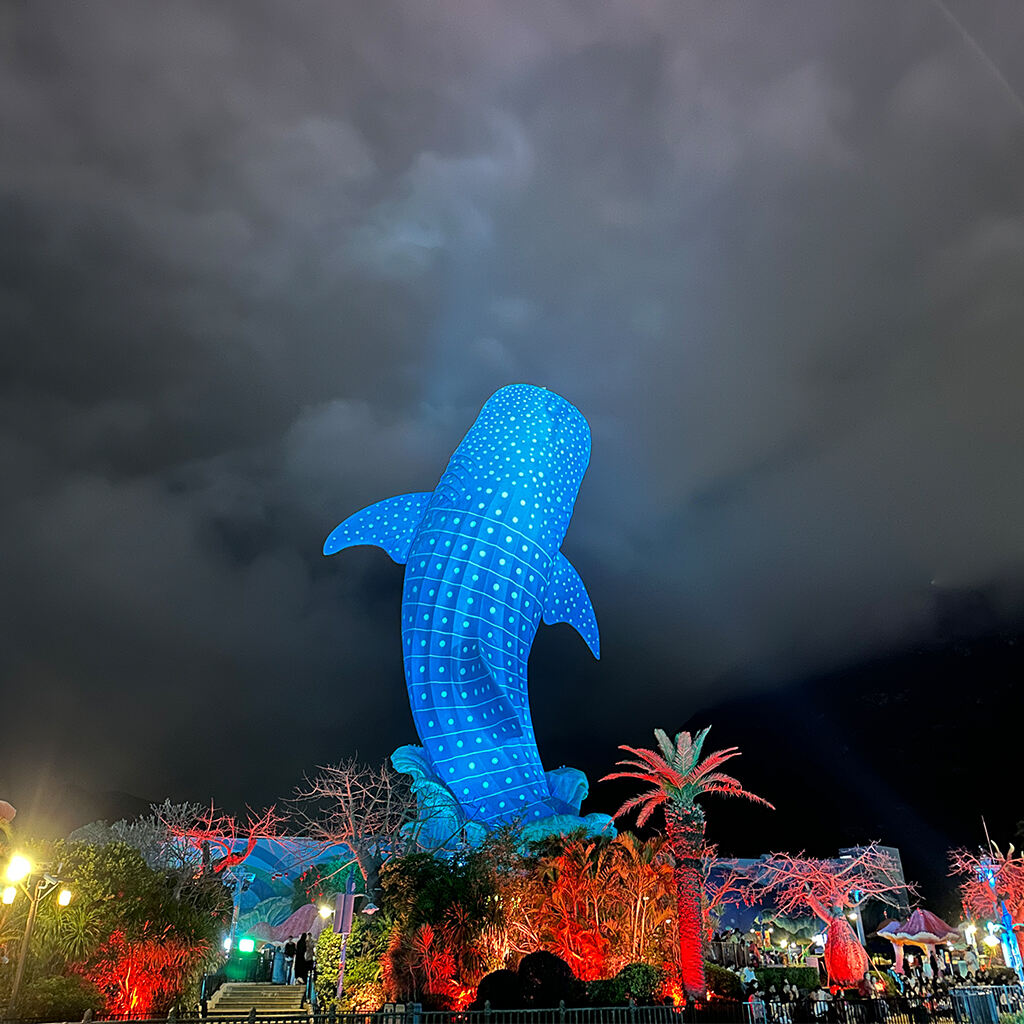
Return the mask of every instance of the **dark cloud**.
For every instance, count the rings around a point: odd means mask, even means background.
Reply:
[[[993,63],[983,61],[936,4],[629,3],[12,4],[0,15],[0,467],[4,471],[0,648],[10,760],[149,795],[262,799],[310,765],[357,749],[376,758],[411,738],[398,650],[399,571],[378,551],[322,560],[323,536],[353,509],[392,493],[430,488],[484,399],[501,384],[520,379],[552,387],[577,404],[593,425],[594,455],[565,548],[589,583],[606,639],[598,667],[565,629],[540,642],[533,667],[539,722],[567,745],[641,738],[651,717],[670,728],[723,688],[764,685],[912,643],[936,629],[936,587],[991,591],[998,622],[1019,615],[1024,507],[1021,328],[1024,323],[1024,119],[1013,99],[1024,16],[1012,2],[950,6]],[[625,674],[635,678],[634,711],[611,716]],[[588,695],[575,732],[559,710]]]

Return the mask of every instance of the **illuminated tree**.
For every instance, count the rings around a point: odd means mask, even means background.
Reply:
[[[367,895],[376,903],[380,899],[380,870],[386,858],[415,850],[417,846],[414,831],[406,828],[415,818],[416,802],[408,782],[386,763],[376,766],[364,764],[354,757],[332,766],[321,766],[297,793],[296,800],[309,805],[312,809],[304,815],[303,822],[306,833],[321,841],[326,847],[342,843],[351,850],[363,876]]]
[[[848,917],[861,901],[872,899],[893,906],[900,906],[900,895],[915,896],[913,888],[905,883],[890,856],[872,842],[853,856],[838,860],[807,858],[800,855],[774,854],[755,865],[753,883],[759,899],[771,898],[780,915],[789,915],[808,909],[827,927],[824,959],[832,986],[837,988],[858,985],[870,967],[868,955],[856,937]]]
[[[1001,921],[1006,929],[1012,931],[1023,956],[1022,933],[1024,926],[1024,855],[1016,855],[1012,844],[1005,855],[995,846],[989,851],[972,852],[964,849],[955,849],[950,852],[951,874],[961,877],[961,898],[965,910],[973,916]]]
[[[607,961],[612,945],[611,931],[614,927],[616,915],[607,912],[603,904],[611,902],[614,874],[613,857],[609,843],[587,838],[569,837],[557,852],[538,861],[536,871],[538,901],[531,909],[543,948],[567,962],[577,978],[589,980],[605,977],[610,973]]]
[[[612,847],[615,852],[614,869],[622,895],[624,919],[618,930],[621,961],[617,968],[630,963],[659,961],[673,958],[671,952],[675,942],[673,886],[673,865],[667,841],[659,835],[643,842],[629,832],[622,832],[613,842]]]
[[[710,940],[727,906],[743,903],[750,905],[753,901],[753,889],[749,871],[739,865],[735,859],[717,857],[717,846],[709,846],[706,851],[703,868],[704,880],[704,905],[705,939]]]
[[[260,813],[248,808],[245,820],[217,811],[211,802],[211,806],[194,816],[169,813],[175,805],[168,805],[168,815],[161,819],[169,837],[200,854],[203,873],[210,871],[217,874],[241,864],[249,857],[260,840],[275,840],[281,837],[284,820],[273,805]],[[160,814],[162,808],[156,807],[156,813]]]
[[[675,860],[674,870],[681,981],[688,999],[703,999],[706,988],[703,955],[704,924],[703,861],[706,854],[704,810],[696,801],[707,794],[740,797],[773,808],[770,803],[743,788],[737,779],[718,771],[723,764],[740,753],[736,747],[716,751],[701,760],[702,749],[710,726],[693,735],[681,731],[672,742],[663,730],[654,730],[659,750],[619,746],[634,757],[621,760],[617,764],[632,770],[610,773],[602,781],[619,778],[636,779],[648,785],[648,789],[625,802],[616,813],[616,818],[638,809],[637,824],[642,826],[660,806],[664,809],[667,835]]]

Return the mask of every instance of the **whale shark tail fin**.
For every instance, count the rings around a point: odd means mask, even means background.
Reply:
[[[397,564],[404,564],[407,560],[414,537],[424,515],[432,492],[418,492],[396,496],[376,503],[350,516],[332,531],[325,542],[323,552],[326,557],[351,546],[369,545],[382,547]]]
[[[596,658],[600,660],[600,639],[595,613],[587,590],[577,571],[562,553],[557,552],[552,562],[551,572],[544,598],[543,621],[548,625],[564,622],[572,626],[581,635]]]

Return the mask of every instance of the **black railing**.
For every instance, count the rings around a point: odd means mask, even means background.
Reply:
[[[291,1024],[301,1021],[311,1024],[941,1024],[998,1024],[1000,1014],[1024,1013],[1024,990],[1016,986],[957,987],[944,995],[887,995],[870,998],[816,998],[808,996],[792,1001],[752,997],[745,1001],[714,998],[703,1004],[593,1007],[569,1007],[562,1004],[554,1008],[500,1010],[487,1007],[479,1010],[449,1011],[423,1010],[420,1004],[391,1004],[375,1012],[318,1011],[312,1007],[301,1012],[206,1017],[203,1013],[175,1014],[155,1019],[99,1014],[95,1022],[122,1021],[134,1024],[166,1024],[169,1020],[187,1024],[208,1020],[221,1024]],[[30,1021],[4,1022],[0,1024],[51,1024],[53,1017]]]

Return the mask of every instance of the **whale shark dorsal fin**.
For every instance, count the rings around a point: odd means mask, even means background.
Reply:
[[[385,550],[395,562],[402,564],[406,562],[416,532],[424,516],[432,492],[415,492],[401,495],[380,501],[350,516],[332,531],[324,543],[323,555],[331,555],[345,548],[362,545],[378,546]]]
[[[579,632],[596,658],[600,659],[600,641],[598,627],[593,607],[585,586],[577,571],[563,554],[559,551],[554,557],[544,601],[543,620],[548,626],[565,621]]]

